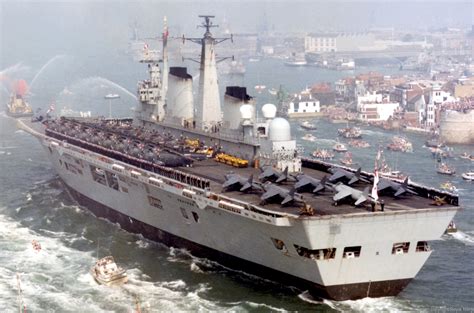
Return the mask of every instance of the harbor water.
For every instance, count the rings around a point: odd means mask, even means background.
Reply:
[[[418,275],[399,296],[383,298],[341,302],[313,299],[303,291],[221,266],[206,259],[195,258],[184,250],[159,244],[121,230],[119,226],[98,218],[76,203],[67,192],[38,141],[28,134],[16,128],[15,121],[1,113],[0,118],[0,262],[0,312],[12,312],[18,309],[18,274],[21,282],[22,298],[28,312],[131,312],[139,304],[145,312],[208,311],[257,312],[276,311],[351,311],[355,312],[406,311],[474,311],[474,213],[474,184],[463,180],[460,174],[474,168],[474,162],[456,157],[447,161],[458,170],[454,178],[436,174],[436,161],[424,144],[426,138],[420,134],[403,133],[413,144],[413,153],[385,152],[386,161],[393,168],[408,174],[412,181],[439,188],[443,182],[450,181],[458,188],[462,210],[455,217],[458,233],[443,236],[441,240],[430,243],[434,252]],[[86,60],[71,60],[69,56],[58,58],[36,77],[29,101],[35,110],[40,107],[47,109],[51,101],[56,101],[56,114],[63,106],[76,111],[91,111],[93,115],[108,115],[109,105],[103,97],[110,92],[121,96],[112,102],[114,116],[131,116],[137,103],[134,94],[137,81],[145,77],[145,67],[132,61],[130,57],[122,55],[92,64]],[[219,78],[221,86],[235,84],[248,86],[248,93],[255,96],[260,104],[276,101],[265,89],[260,95],[252,88],[256,85],[265,85],[269,88],[278,88],[280,84],[292,92],[297,92],[316,82],[332,81],[355,73],[324,70],[312,67],[303,68],[285,67],[280,59],[246,63],[247,71],[244,76]],[[118,264],[128,269],[129,281],[124,287],[112,288],[98,285],[88,272],[98,256],[113,255]],[[299,140],[309,131],[299,128],[298,121],[291,121],[293,134],[304,148],[304,153],[308,156],[317,148],[331,148],[337,141],[337,129],[346,126],[321,119],[313,119],[318,129],[310,131],[317,139],[313,142]],[[371,148],[350,148],[354,161],[366,171],[372,171],[378,146],[385,146],[398,133],[360,125],[364,139],[371,144]],[[399,73],[395,68],[358,68],[357,72],[376,70],[386,74]],[[473,146],[452,146],[457,157],[463,152],[474,153]],[[42,244],[40,252],[32,248],[32,239]],[[4,102],[7,95],[1,94]]]

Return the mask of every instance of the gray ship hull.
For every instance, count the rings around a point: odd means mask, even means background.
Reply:
[[[310,291],[314,295],[337,300],[357,299],[365,297],[393,296],[399,293],[416,275],[431,254],[430,248],[419,250],[417,245],[421,242],[439,239],[457,211],[457,207],[436,208],[314,216],[301,216],[290,214],[267,214],[264,210],[236,212],[220,206],[213,196],[204,192],[186,196],[183,188],[178,182],[67,143],[59,141],[38,132],[19,119],[20,127],[37,137],[40,141],[58,174],[76,199],[95,214],[118,223],[125,229],[170,246],[185,247],[194,255],[211,259],[232,268],[236,268]],[[335,250],[333,256],[316,259],[301,253],[298,247],[304,247],[313,251],[330,247]],[[109,177],[100,183],[93,177],[94,169],[99,169],[108,175],[115,172],[118,178],[116,187],[108,183]],[[344,251],[346,247],[362,247],[361,253],[354,258],[347,258]],[[394,252],[393,247],[398,242],[408,242],[410,248],[400,254]],[[285,249],[276,248],[273,239],[278,239],[285,243]],[[150,183],[152,179],[162,182],[158,185]]]
[[[111,222],[120,224],[121,228],[132,233],[139,234],[150,240],[162,243],[169,247],[177,247],[184,248],[190,252],[193,256],[205,258],[215,261],[224,266],[252,274],[289,286],[293,286],[303,290],[308,290],[312,296],[337,300],[358,299],[366,297],[375,297],[396,296],[408,285],[411,279],[403,279],[382,281],[330,286],[323,286],[310,281],[306,280],[239,258],[199,244],[189,240],[182,238],[120,213],[79,193],[66,185],[71,195],[84,207],[98,217],[105,218]]]

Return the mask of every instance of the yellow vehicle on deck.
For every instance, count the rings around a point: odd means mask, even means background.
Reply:
[[[216,161],[227,164],[232,166],[241,168],[248,167],[248,160],[243,159],[230,155],[223,153],[221,153],[216,156]]]

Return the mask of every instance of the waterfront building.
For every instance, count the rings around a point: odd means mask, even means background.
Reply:
[[[357,105],[358,119],[365,121],[386,121],[390,118],[394,116],[395,112],[399,109],[399,103],[391,101],[388,94],[373,92],[362,96],[357,96]]]

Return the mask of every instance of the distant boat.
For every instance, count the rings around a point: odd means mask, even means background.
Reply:
[[[272,88],[268,90],[269,93],[274,96],[277,95],[278,91],[277,89],[273,88]]]
[[[316,125],[307,121],[303,121],[298,125],[302,128],[308,130],[315,130],[317,129]]]
[[[96,263],[91,269],[91,274],[98,283],[109,286],[114,285],[120,285],[125,283],[129,280],[125,269],[118,267],[114,260],[113,256],[106,256],[106,257],[99,259]]]
[[[116,94],[108,94],[103,97],[106,99],[115,99],[120,98],[120,95]]]
[[[462,173],[462,175],[461,175],[463,179],[471,181],[474,181],[474,172],[470,171],[471,172]]]
[[[451,221],[445,231],[445,234],[448,234],[457,232],[457,228],[454,222],[452,221]]]
[[[445,175],[453,175],[455,174],[455,170],[454,168],[450,166],[445,163],[440,163],[438,167],[437,168],[437,173]]]
[[[333,147],[333,150],[337,152],[347,152],[348,150],[346,146],[342,143],[338,143],[340,142],[336,143]]]
[[[307,134],[305,134],[301,139],[303,140],[310,141],[314,142],[317,138],[313,135],[309,133]]]
[[[457,192],[458,190],[455,186],[455,185],[450,182],[445,182],[441,184],[440,183],[440,187],[445,190],[452,192]]]

